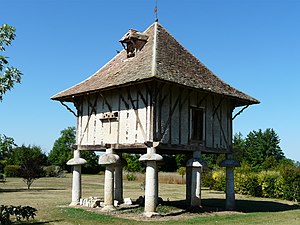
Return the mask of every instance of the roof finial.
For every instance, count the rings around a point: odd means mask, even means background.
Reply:
[[[155,22],[158,22],[158,11],[157,4],[157,0],[155,0],[155,6],[154,10],[155,16]]]

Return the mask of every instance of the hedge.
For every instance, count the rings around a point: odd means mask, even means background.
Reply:
[[[256,172],[246,171],[242,169],[237,169],[235,172],[235,191],[236,193],[249,195],[257,197],[277,198],[296,201],[300,200],[300,168],[286,167],[276,171],[266,171]],[[226,180],[225,169],[224,168],[211,171],[205,171],[203,175],[203,184],[209,187],[214,190],[225,191],[226,187]]]

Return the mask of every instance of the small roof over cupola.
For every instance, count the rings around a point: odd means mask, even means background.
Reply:
[[[129,31],[122,37],[120,41],[119,41],[127,52],[127,57],[131,57],[135,56],[136,52],[140,51],[143,47],[147,41],[148,37],[146,34],[145,36],[145,34],[133,29],[129,29]]]
[[[166,82],[175,83],[186,87],[232,98],[235,102],[235,106],[240,106],[260,103],[256,99],[236,89],[223,81],[212,72],[193,55],[187,50],[161,25],[156,21],[146,31],[140,32],[131,28],[120,40],[125,49],[118,54],[89,78],[74,86],[53,96],[52,100],[67,101],[72,102],[74,97],[82,95],[133,84],[139,82],[146,82],[154,79]]]

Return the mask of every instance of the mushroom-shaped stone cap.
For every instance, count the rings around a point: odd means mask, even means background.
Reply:
[[[146,154],[142,155],[139,159],[139,161],[162,161],[163,159],[164,158],[160,155],[155,153],[150,153],[152,154]]]
[[[119,156],[115,154],[109,153],[110,154],[105,154],[100,156],[99,159],[98,164],[103,165],[109,165],[114,164],[118,161],[120,157]]]
[[[221,167],[240,167],[240,163],[237,161],[233,159],[225,159],[227,160],[223,160],[220,164]]]
[[[204,168],[202,167],[207,167],[207,163],[204,161],[200,159],[193,158],[187,161],[187,165],[185,166],[190,167],[199,167]]]
[[[73,166],[76,165],[82,165],[87,163],[87,161],[85,159],[81,158],[73,158],[71,159],[65,164]]]

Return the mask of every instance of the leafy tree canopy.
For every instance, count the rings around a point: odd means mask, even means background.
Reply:
[[[10,157],[12,153],[13,148],[17,146],[16,145],[14,142],[14,139],[10,137],[8,137],[4,135],[0,135],[0,160],[2,160],[2,159]]]
[[[2,173],[4,168],[8,163],[8,160],[12,157],[13,149],[16,145],[13,138],[5,136],[6,135],[0,135],[0,173]]]
[[[68,166],[66,166],[67,161],[72,158],[73,158],[73,151],[74,151],[72,147],[76,142],[76,131],[75,127],[69,127],[61,131],[61,135],[55,142],[52,149],[49,154],[48,159],[49,164],[59,166],[63,169],[65,170],[65,169],[69,170],[72,168]],[[92,151],[81,151],[81,157],[85,159],[87,162],[82,168],[82,172],[85,173],[94,174],[99,172],[101,168],[101,167],[98,163],[98,156]]]
[[[126,160],[127,164],[124,168],[126,171],[131,172],[141,172],[143,168],[141,165],[141,162],[139,161],[140,155],[136,154],[131,154],[125,153],[122,155],[125,160]]]
[[[36,146],[28,146],[22,145],[22,146],[14,148],[13,152],[12,163],[15,165],[19,165],[20,167],[19,173],[19,177],[22,177],[24,182],[27,184],[28,189],[30,189],[30,187],[34,180],[35,180],[43,176],[43,165],[45,165],[46,161],[46,156],[42,151],[40,147]]]
[[[6,48],[6,47],[11,46],[11,42],[15,39],[15,28],[6,24],[3,24],[0,28],[0,101],[4,100],[3,99],[3,95],[8,91],[12,89],[15,83],[20,83],[21,81],[21,75],[22,75],[21,71],[14,67],[10,66],[8,61],[8,57],[1,54],[1,52],[5,52]]]
[[[249,133],[245,139],[244,139],[240,133],[235,135],[233,139],[233,147],[236,157],[239,161],[248,163],[253,170],[259,171],[263,169],[269,169],[275,166],[278,166],[281,161],[285,159],[284,154],[282,150],[279,145],[280,143],[280,139],[277,133],[272,129],[269,128],[264,131],[260,129],[257,131],[253,131]]]
[[[98,163],[98,158],[99,158],[94,151],[81,151],[81,157],[85,159],[87,162],[87,163],[83,165],[82,169],[82,173],[89,174],[95,174],[99,173],[101,169],[103,169]]]
[[[73,152],[72,145],[75,144],[76,140],[75,141],[76,136],[76,132],[75,127],[69,127],[61,131],[61,135],[55,142],[52,149],[49,154],[48,159],[48,160],[50,164],[59,166],[64,169],[66,169],[66,162],[73,157]]]

